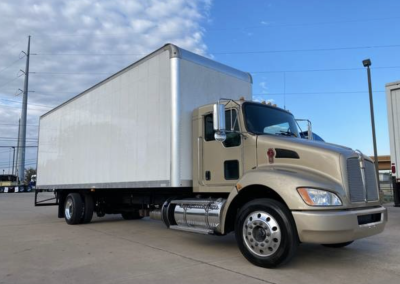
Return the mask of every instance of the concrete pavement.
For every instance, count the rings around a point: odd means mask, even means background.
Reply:
[[[74,226],[67,225],[63,219],[58,219],[56,207],[33,207],[33,193],[8,193],[0,195],[0,283],[42,283],[119,283],[192,283],[278,283],[400,283],[400,208],[389,207],[389,222],[383,234],[357,241],[345,249],[326,248],[319,245],[303,244],[299,246],[298,253],[294,260],[286,265],[277,269],[264,269],[252,265],[241,255],[232,234],[223,237],[199,235],[169,230],[162,223],[146,218],[142,220],[126,221],[117,215],[100,218],[94,217],[91,224]]]

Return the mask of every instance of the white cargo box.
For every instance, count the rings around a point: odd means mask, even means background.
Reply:
[[[400,81],[386,84],[386,96],[387,100],[388,120],[389,131],[390,145],[391,159],[391,163],[396,165],[396,174],[395,172],[396,180],[400,178],[400,143]]]
[[[126,188],[149,187],[188,187],[192,185],[191,121],[192,111],[199,106],[215,102],[220,98],[228,98],[237,99],[242,96],[246,99],[251,99],[252,80],[249,74],[232,68],[174,46],[168,44],[45,114],[40,119],[37,176],[37,185],[38,189],[73,188]]]

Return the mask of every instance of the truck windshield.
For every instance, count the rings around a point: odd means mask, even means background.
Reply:
[[[267,134],[299,137],[298,129],[293,115],[283,110],[279,109],[275,107],[268,106],[255,103],[244,103],[243,108],[245,120],[247,131],[258,135]]]

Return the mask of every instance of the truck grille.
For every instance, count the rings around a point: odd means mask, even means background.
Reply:
[[[350,197],[351,202],[360,202],[365,201],[365,197],[364,188],[361,172],[360,165],[358,158],[352,158],[347,160],[347,164],[348,182]]]
[[[364,161],[365,167],[364,173],[365,179],[365,186],[364,184],[362,174],[362,170],[360,166],[360,162],[358,158],[349,158],[347,162],[348,184],[350,197],[350,201],[353,202],[374,201],[378,200],[378,195],[377,182],[374,164],[369,161]]]
[[[377,179],[376,174],[375,167],[373,163],[369,161],[365,161],[365,176],[366,182],[367,200],[370,201],[375,201],[379,199],[377,184]]]

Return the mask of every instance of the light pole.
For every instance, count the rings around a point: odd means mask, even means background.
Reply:
[[[374,160],[375,166],[378,185],[378,189],[380,190],[379,173],[378,162],[377,147],[376,140],[375,125],[374,114],[373,99],[372,92],[371,75],[370,68],[371,64],[371,60],[370,59],[366,59],[362,61],[363,65],[363,66],[367,68],[368,84],[369,93],[370,107],[371,122],[372,128],[373,143],[374,151]]]

